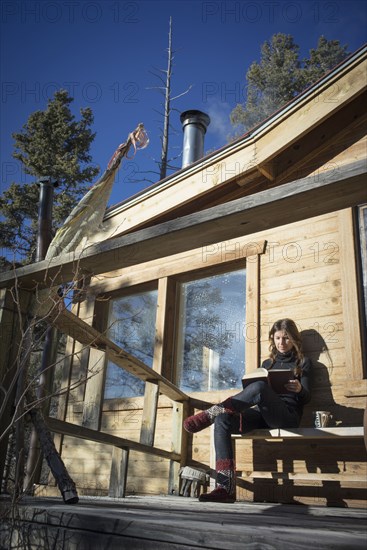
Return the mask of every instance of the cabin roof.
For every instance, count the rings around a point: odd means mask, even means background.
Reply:
[[[310,160],[314,161],[319,149],[325,148],[325,143],[333,139],[335,134],[353,119],[363,113],[361,95],[366,88],[366,61],[367,47],[365,46],[355,52],[321,79],[242,137],[149,187],[139,193],[107,210],[103,224],[103,231],[95,236],[94,242],[153,225],[208,208],[237,198],[255,193],[293,180],[310,174]],[[357,102],[357,111],[344,109],[352,102]]]
[[[211,152],[187,167],[181,169],[149,186],[137,193],[112,206],[107,209],[105,218],[115,215],[120,209],[140,198],[147,196],[152,192],[156,191],[163,188],[178,175],[183,173],[187,173],[196,166],[215,159],[224,153],[230,152],[239,145],[243,145],[256,136],[290,110],[295,107],[306,98],[325,83],[329,82],[332,79],[346,67],[353,64],[354,60],[365,53],[367,46],[363,46],[350,55],[344,60],[328,72],[320,79],[304,90],[293,99],[266,118],[240,137],[216,150]]]

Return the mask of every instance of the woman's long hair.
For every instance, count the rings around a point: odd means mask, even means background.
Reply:
[[[286,332],[293,346],[293,350],[296,357],[297,372],[294,374],[299,375],[301,372],[301,365],[304,358],[302,349],[302,345],[301,336],[299,332],[295,322],[291,319],[285,318],[286,319],[281,319],[275,322],[269,332],[269,344],[270,358],[272,362],[271,365],[275,362],[278,351],[277,351],[274,340],[274,336],[275,332],[282,331]]]

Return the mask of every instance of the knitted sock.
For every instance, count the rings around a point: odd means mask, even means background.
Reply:
[[[231,398],[227,398],[226,400],[221,403],[214,405],[208,409],[197,414],[189,417],[183,423],[185,430],[191,433],[196,433],[211,425],[214,421],[217,416],[224,413],[236,413],[231,403]]]
[[[229,495],[235,495],[236,477],[235,468],[235,464],[233,459],[220,459],[216,461],[216,469],[217,477],[216,482],[216,486],[226,490]]]

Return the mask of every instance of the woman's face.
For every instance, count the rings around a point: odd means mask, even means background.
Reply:
[[[273,336],[276,349],[281,353],[286,353],[290,351],[293,347],[293,345],[286,331],[276,331]]]

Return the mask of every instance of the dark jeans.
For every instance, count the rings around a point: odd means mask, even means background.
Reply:
[[[242,391],[231,398],[231,403],[234,409],[241,414],[224,413],[219,415],[215,418],[214,429],[214,439],[216,456],[216,460],[233,459],[233,451],[232,447],[231,434],[238,433],[245,433],[258,428],[294,428],[299,426],[300,421],[300,417],[296,410],[283,401],[278,394],[273,391],[265,381],[257,381],[252,383]]]

